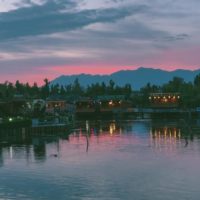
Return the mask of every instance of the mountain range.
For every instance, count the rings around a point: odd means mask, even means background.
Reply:
[[[94,83],[98,83],[105,82],[107,85],[111,79],[112,80],[116,83],[116,85],[122,86],[126,84],[131,84],[131,85],[133,89],[138,90],[142,87],[149,83],[157,85],[161,85],[173,79],[173,77],[178,77],[182,78],[187,82],[192,82],[194,79],[196,75],[200,74],[200,69],[196,70],[186,70],[180,69],[172,71],[168,71],[159,69],[147,68],[141,67],[135,70],[123,70],[113,73],[109,75],[94,75],[88,74],[66,75],[62,75],[51,81],[51,84],[68,85],[73,83],[75,79],[79,78],[78,79],[81,86],[85,87]]]

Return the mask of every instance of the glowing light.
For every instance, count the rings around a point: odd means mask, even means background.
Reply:
[[[177,133],[175,129],[174,132],[174,138],[177,138]]]
[[[10,157],[12,160],[13,156],[13,147],[11,145],[10,150]]]
[[[9,122],[12,122],[14,120],[11,118],[9,118]]]
[[[167,129],[165,129],[164,132],[164,136],[166,139],[167,133]]]
[[[113,101],[111,100],[109,103],[109,105],[113,105]]]
[[[87,119],[86,124],[86,131],[89,132],[89,121]]]
[[[113,134],[116,130],[116,126],[113,122],[112,125],[111,123],[109,129],[110,135],[114,135]]]
[[[179,140],[181,137],[181,130],[179,128],[178,133]]]

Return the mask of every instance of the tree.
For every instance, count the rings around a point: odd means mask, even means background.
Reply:
[[[51,90],[50,91],[51,95],[55,95],[60,93],[60,88],[59,84],[54,84],[56,85],[51,85]]]
[[[45,78],[44,81],[45,85],[44,83],[44,87],[43,85],[41,91],[42,95],[41,93],[42,98],[47,98],[48,97],[50,92],[49,85],[50,84],[47,78]]]
[[[183,88],[185,83],[183,78],[178,77],[174,77],[173,79],[166,84],[164,84],[162,88],[163,90],[163,92],[181,92],[182,88]]]
[[[19,94],[23,94],[24,92],[24,85],[19,82],[19,80],[17,80],[15,84],[17,94],[18,93]]]
[[[73,84],[72,89],[74,94],[78,95],[82,95],[83,94],[83,90],[79,82],[78,78],[76,78]]]
[[[66,93],[64,86],[62,85],[60,88],[60,93],[61,95],[65,95]]]
[[[200,74],[198,74],[194,79],[194,86],[199,87],[200,87]]]

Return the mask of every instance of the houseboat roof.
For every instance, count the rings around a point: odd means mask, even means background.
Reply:
[[[100,101],[105,100],[124,100],[125,99],[125,95],[105,95],[101,96],[97,96],[96,99],[97,100],[102,100]]]
[[[76,95],[53,95],[49,96],[46,100],[47,101],[62,101],[73,102],[81,97],[78,96]]]
[[[166,93],[150,93],[150,96],[161,96],[174,95],[180,95],[180,93],[176,92],[170,92]]]

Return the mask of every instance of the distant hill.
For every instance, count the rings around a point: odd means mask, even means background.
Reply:
[[[109,75],[92,75],[88,74],[68,75],[63,75],[51,81],[51,84],[67,85],[73,83],[77,77],[81,85],[85,87],[88,85],[99,82],[99,83],[103,82],[108,83],[111,79],[118,85],[122,86],[128,83],[132,85],[133,89],[137,90],[144,86],[149,82],[156,85],[161,85],[173,79],[173,77],[181,77],[187,82],[193,81],[195,76],[199,74],[200,74],[200,69],[192,71],[193,70],[185,70],[181,69],[173,71],[167,71],[158,69],[148,68],[146,68],[142,67],[135,70],[122,70]]]

